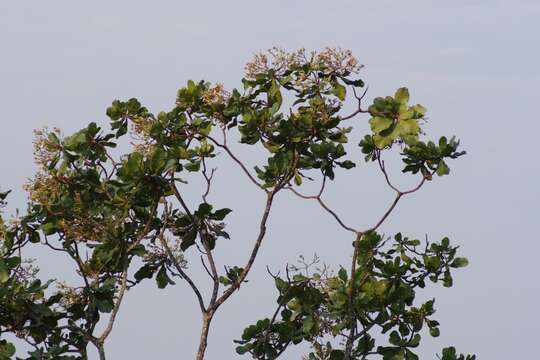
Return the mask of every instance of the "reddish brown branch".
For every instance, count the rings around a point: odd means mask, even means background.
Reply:
[[[238,164],[251,181],[253,183],[262,190],[266,192],[267,193],[269,193],[269,190],[265,188],[262,184],[259,183],[247,169],[243,162],[238,159],[232,152],[227,145],[223,144],[220,143],[213,138],[209,136],[205,137],[212,141],[215,145],[225,150],[230,157]]]

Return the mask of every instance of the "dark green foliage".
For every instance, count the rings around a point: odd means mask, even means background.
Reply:
[[[345,339],[344,330],[352,328],[351,320],[359,330],[355,338],[352,355],[354,359],[362,359],[371,354],[380,354],[385,359],[418,359],[414,349],[420,344],[422,330],[427,329],[432,336],[439,336],[439,323],[431,317],[435,314],[434,299],[415,306],[416,290],[426,287],[426,282],[441,283],[447,287],[452,285],[451,269],[465,265],[465,259],[456,257],[457,247],[452,247],[446,237],[439,243],[423,244],[418,240],[407,238],[398,233],[392,238],[384,239],[374,232],[368,232],[358,242],[359,254],[354,285],[343,267],[335,276],[325,272],[316,272],[310,275],[299,273],[287,279],[276,277],[275,282],[279,294],[277,316],[272,320],[264,319],[246,328],[237,348],[239,355],[248,352],[256,359],[275,359],[288,345],[309,342],[315,351],[309,355],[309,359],[342,358],[345,349],[338,347]],[[375,331],[387,335],[387,343],[378,345],[373,337]],[[336,341],[325,342],[330,337]]]

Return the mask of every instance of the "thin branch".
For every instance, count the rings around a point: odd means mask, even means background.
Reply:
[[[224,149],[231,158],[240,166],[243,171],[254,184],[262,190],[267,193],[269,193],[269,190],[265,188],[262,184],[259,183],[247,169],[243,162],[238,159],[232,152],[227,145],[223,144],[220,143],[213,138],[209,136],[205,136],[210,140],[217,146]]]
[[[214,308],[216,309],[225,301],[231,296],[234,291],[238,289],[247,276],[254,262],[263,239],[266,233],[266,225],[270,212],[275,195],[277,191],[276,188],[267,194],[267,198],[265,206],[259,227],[259,233],[256,240],[250,256],[243,270],[236,281],[215,301]]]
[[[150,228],[153,218],[156,214],[158,205],[158,201],[156,201],[149,219],[145,225],[145,226],[142,232],[133,244],[130,245],[127,250],[127,253],[131,252],[136,246],[140,244],[140,243],[144,238],[150,232]]]
[[[163,232],[158,235],[158,238],[165,249],[168,255],[176,269],[182,278],[186,280],[186,281],[192,289],[196,296],[201,310],[204,314],[206,312],[206,308],[204,304],[204,301],[200,292],[198,288],[191,278],[187,274],[182,268],[175,257],[167,243],[167,242],[163,236]]]
[[[94,339],[94,343],[98,349],[100,355],[100,359],[104,359],[105,355],[103,345],[106,339],[111,332],[122,302],[128,284],[127,279],[128,275],[129,259],[126,258],[122,274],[120,287],[117,299],[110,316],[106,327],[100,336]],[[123,255],[127,255],[135,246],[137,246],[150,231],[151,224],[153,217],[157,210],[157,201],[153,208],[151,217],[146,223],[142,232],[134,243],[125,250],[127,252]],[[81,260],[77,260],[78,264]],[[79,255],[77,250],[77,256]]]
[[[214,279],[214,277],[209,270],[204,260],[203,256],[201,256],[200,259],[203,266],[207,273],[210,277],[213,281]]]
[[[210,175],[207,174],[206,162],[205,161],[203,157],[202,161],[203,167],[202,173],[204,178],[206,182],[206,190],[204,194],[202,196],[203,201],[207,204],[207,197],[209,194],[211,186],[211,182],[215,172],[218,169],[214,168],[213,168]]]
[[[213,280],[213,284],[212,295],[210,302],[209,308],[211,308],[214,302],[218,295],[219,287],[219,278],[216,267],[211,250],[208,245],[204,231],[199,227],[198,231],[202,243],[205,250],[206,254],[205,254],[209,262]],[[195,219],[184,200],[174,182],[173,180],[170,185],[175,196],[178,200],[186,213],[194,225],[196,224]]]
[[[97,341],[102,347],[105,340],[111,332],[117,315],[124,296],[127,285],[127,280],[128,272],[127,265],[126,265],[122,274],[120,289],[116,303],[112,311],[107,325],[102,334],[98,337]]]
[[[426,181],[428,177],[423,174],[422,179],[415,187],[405,191],[399,189],[393,185],[386,170],[385,164],[381,157],[379,153],[377,157],[379,166],[382,172],[389,187],[397,193],[396,197],[389,208],[385,213],[381,219],[372,227],[364,232],[373,231],[380,227],[397,205],[402,196],[413,193],[419,190],[423,186]],[[433,175],[434,173],[430,174]]]
[[[299,197],[303,199],[307,199],[316,200],[324,210],[328,212],[338,223],[341,227],[348,231],[358,234],[359,232],[358,230],[351,227],[345,224],[342,219],[338,216],[336,212],[329,207],[322,199],[322,195],[325,189],[326,177],[323,177],[323,181],[319,193],[316,195],[310,195],[312,196],[302,194],[296,190],[292,186],[288,186],[283,189],[289,190],[294,194]]]
[[[369,87],[367,87],[361,96],[357,96],[355,88],[353,86],[353,92],[355,97],[358,101],[358,106],[356,110],[354,112],[349,115],[342,117],[340,117],[340,120],[347,120],[352,118],[358,114],[361,113],[369,113],[369,111],[367,110],[363,110],[361,106],[361,103],[367,92]]]

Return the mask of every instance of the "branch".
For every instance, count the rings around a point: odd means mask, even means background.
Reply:
[[[291,186],[283,188],[289,190],[297,196],[303,199],[309,199],[316,200],[321,206],[324,210],[331,214],[334,219],[338,222],[341,227],[348,231],[358,234],[359,232],[358,230],[346,225],[337,214],[336,212],[331,209],[326,205],[322,199],[322,195],[324,191],[325,187],[326,177],[323,177],[323,180],[319,194],[310,196],[302,194],[297,191]]]
[[[231,296],[234,291],[238,289],[247,276],[254,262],[261,244],[266,232],[266,225],[277,189],[273,189],[272,191],[267,194],[267,198],[263,214],[260,222],[259,229],[259,233],[256,240],[249,259],[244,268],[237,281],[232,284],[216,301],[214,305],[214,309],[216,309],[225,301]]]
[[[400,190],[395,186],[391,182],[385,167],[384,161],[381,159],[380,154],[377,157],[378,163],[381,170],[389,187],[394,190],[397,194],[394,200],[389,208],[385,213],[381,219],[371,228],[363,232],[373,231],[380,227],[390,214],[394,210],[402,196],[410,194],[415,192],[419,190],[424,184],[427,179],[427,177],[423,175],[421,181],[414,187],[408,190],[404,191]]]
[[[127,285],[127,280],[128,270],[126,265],[124,270],[122,273],[121,283],[119,292],[117,300],[115,305],[111,313],[107,326],[103,332],[101,336],[98,337],[97,342],[102,346],[105,340],[111,332],[123,298]]]
[[[214,174],[216,170],[216,168],[212,168],[210,176],[207,175],[207,172],[206,163],[203,157],[202,162],[203,166],[203,170],[202,173],[207,185],[205,193],[202,196],[203,201],[207,204],[207,197],[209,194],[211,186],[211,182]]]
[[[143,231],[136,241],[128,247],[127,252],[128,253],[139,244],[150,231],[150,227],[153,219],[157,211],[158,203],[158,201],[156,201],[149,219],[145,225]]]
[[[206,312],[206,308],[204,304],[204,301],[200,292],[198,288],[191,278],[187,274],[182,268],[175,257],[163,236],[163,232],[158,235],[158,238],[165,249],[168,255],[176,269],[183,279],[187,280],[186,281],[192,289],[196,296],[201,310],[204,314]]]
[[[254,184],[262,190],[267,193],[269,193],[269,190],[268,190],[254,178],[252,174],[248,171],[246,167],[232,152],[227,145],[223,144],[220,143],[213,138],[209,136],[205,136],[210,140],[217,146],[224,149],[233,160],[240,166],[243,171]]]
[[[210,302],[209,308],[211,308],[214,302],[218,295],[219,287],[219,278],[216,267],[211,250],[208,245],[204,231],[199,226],[198,232],[205,250],[205,254],[209,262],[213,280],[213,285],[212,296]],[[175,196],[178,200],[186,213],[194,225],[196,224],[195,219],[181,195],[173,180],[171,183],[171,188]],[[203,310],[207,312],[207,309]]]
[[[100,352],[100,359],[103,351],[103,345],[105,340],[111,332],[119,310],[127,287],[127,283],[128,269],[130,260],[126,258],[123,271],[122,272],[121,283],[119,291],[117,300],[111,313],[108,323],[106,327],[102,333],[95,341],[96,346]],[[126,256],[133,248],[139,244],[150,231],[151,223],[155,214],[157,210],[157,201],[153,208],[151,217],[146,223],[144,228],[142,232],[134,243],[126,249]],[[104,359],[104,352],[103,357]]]
[[[353,87],[352,89],[355,97],[358,101],[358,108],[351,114],[347,116],[342,117],[338,117],[342,120],[347,120],[352,118],[358,114],[361,113],[368,113],[370,112],[366,110],[362,110],[361,103],[367,92],[369,87],[367,87],[361,96],[357,96],[355,88]]]

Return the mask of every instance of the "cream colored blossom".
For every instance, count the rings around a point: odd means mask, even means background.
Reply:
[[[58,156],[61,149],[61,145],[50,140],[50,136],[51,134],[60,139],[60,131],[57,127],[50,130],[46,127],[40,129],[36,129],[33,131],[34,135],[33,145],[34,151],[33,150],[34,159],[37,165],[44,167],[48,165],[50,161],[54,160]]]
[[[153,118],[146,116],[133,117],[130,134],[133,139],[138,142],[131,142],[135,152],[139,152],[146,157],[149,153],[154,142],[150,135],[151,130],[154,122]]]
[[[68,285],[64,282],[58,282],[57,285],[58,292],[62,295],[60,302],[64,307],[68,307],[79,303],[83,303],[85,299],[84,300],[83,288],[78,288],[72,287]]]
[[[338,73],[342,73],[346,72],[353,73],[357,73],[362,67],[358,62],[358,60],[353,56],[351,51],[347,49],[325,47],[320,53],[315,54],[313,61],[318,64],[329,69],[333,72]]]
[[[61,194],[61,184],[57,177],[43,172],[38,172],[32,179],[28,179],[26,183],[23,185],[23,189],[27,192],[30,202],[45,206],[51,205]]]
[[[300,67],[308,64],[318,65],[322,71],[327,71],[339,74],[347,73],[356,73],[362,68],[357,59],[353,56],[351,51],[346,49],[325,47],[321,52],[312,52],[308,53],[302,48],[292,52],[288,52],[282,49],[274,47],[265,53],[261,53],[255,54],[252,60],[245,65],[245,78],[252,80],[256,79],[257,75],[266,73],[270,70],[274,70],[278,76],[283,74],[284,72],[292,67]],[[303,78],[301,77],[296,80],[301,82],[308,80],[308,74]]]
[[[222,84],[217,84],[213,87],[211,87],[204,91],[203,91],[201,96],[203,101],[207,104],[211,105],[218,104],[225,104],[230,97],[230,93],[225,90]]]

